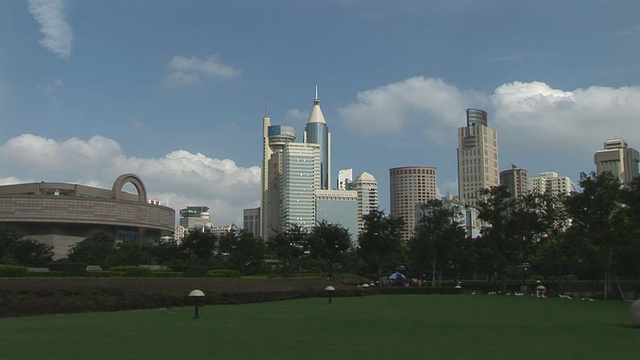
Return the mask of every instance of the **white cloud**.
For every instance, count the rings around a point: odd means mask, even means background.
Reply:
[[[457,89],[454,85],[446,84],[443,80],[419,76],[358,93],[356,101],[338,110],[347,123],[363,132],[400,132],[409,124],[420,123],[422,127],[430,128],[440,131],[443,127],[448,128],[460,123],[461,115],[466,107],[472,106],[481,106],[489,102],[487,97],[474,91]]]
[[[236,77],[241,75],[241,70],[232,67],[221,63],[216,55],[212,55],[207,59],[201,59],[191,56],[175,55],[170,61],[168,65],[170,72],[165,78],[165,82],[169,85],[189,85],[202,82],[209,78],[215,77],[226,78]]]
[[[309,112],[300,110],[301,109],[291,109],[286,112],[285,117],[288,120],[304,120],[304,121],[308,120],[310,115]]]
[[[54,81],[48,84],[42,84],[37,86],[38,89],[42,89],[45,93],[52,95],[56,93],[60,88],[64,87],[65,83],[61,80],[59,79],[55,79]]]
[[[494,90],[493,94],[486,94],[460,89],[439,79],[415,77],[359,93],[356,101],[338,110],[344,120],[358,131],[397,136],[401,138],[409,131],[421,131],[428,140],[452,143],[450,138],[457,128],[465,125],[464,112],[466,108],[480,108],[489,111],[489,126],[498,130],[502,154],[517,148],[540,151],[562,149],[569,151],[578,148],[595,150],[605,139],[618,136],[625,137],[629,143],[640,144],[640,132],[637,125],[640,112],[640,86],[631,86],[618,88],[594,86],[585,89],[565,90],[553,88],[544,82],[514,82],[501,85]]]
[[[619,37],[633,39],[631,40],[636,40],[640,39],[640,25],[635,25],[633,26],[616,32],[615,35]]]
[[[501,139],[518,144],[534,144],[539,148],[564,148],[593,148],[594,144],[600,144],[607,138],[622,136],[635,143],[640,143],[640,131],[635,131],[640,111],[640,86],[614,88],[597,86],[569,91],[555,89],[544,83],[538,82],[525,83],[515,82],[500,85],[491,97],[495,112],[495,126],[502,131]]]
[[[39,43],[48,50],[64,59],[68,59],[71,55],[73,38],[74,36],[71,27],[66,19],[66,7],[67,1],[63,0],[29,0],[29,11],[40,25],[40,30],[44,37]]]
[[[55,110],[59,110],[62,108],[59,100],[57,94],[59,90],[64,87],[65,83],[59,79],[55,79],[52,83],[46,84],[41,84],[36,86],[36,88],[42,90],[50,99],[52,106]]]
[[[0,165],[4,169],[4,173],[11,176],[0,180],[0,185],[28,181],[61,181],[110,188],[117,177],[125,173],[134,173],[141,177],[145,184],[150,198],[161,200],[166,205],[178,210],[190,205],[203,205],[211,208],[214,225],[242,224],[243,208],[259,207],[259,187],[260,167],[240,168],[233,160],[211,158],[199,153],[195,154],[182,150],[174,151],[160,158],[140,158],[127,156],[116,141],[100,136],[95,136],[87,141],[74,138],[63,141],[58,141],[29,134],[25,134],[11,139],[0,147]]]

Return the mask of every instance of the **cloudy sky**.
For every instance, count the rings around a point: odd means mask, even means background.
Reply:
[[[355,175],[367,171],[379,179],[382,210],[389,211],[388,168],[419,165],[437,167],[440,193],[457,194],[456,129],[465,124],[465,108],[480,108],[489,111],[489,126],[498,131],[500,170],[515,164],[533,176],[549,170],[578,180],[580,172],[594,171],[593,154],[607,138],[624,137],[632,147],[640,149],[640,2],[633,0],[552,0],[520,1],[477,0],[389,1],[384,0],[182,1],[154,0],[108,1],[98,0],[0,1],[0,184],[40,181],[62,181],[109,188],[121,173],[135,173],[142,178],[151,197],[177,210],[191,204],[210,206],[214,225],[242,224],[242,208],[258,207],[263,115],[268,112],[274,124],[295,125],[300,140],[318,86],[322,109],[332,134],[332,177],[342,168],[353,168]]]

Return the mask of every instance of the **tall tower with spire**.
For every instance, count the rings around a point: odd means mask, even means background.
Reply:
[[[331,135],[321,109],[318,94],[318,88],[316,85],[316,95],[314,101],[314,105],[304,131],[303,140],[304,143],[311,143],[318,144],[320,148],[321,178],[320,185],[322,189],[328,189],[331,183],[330,179],[331,169]]]

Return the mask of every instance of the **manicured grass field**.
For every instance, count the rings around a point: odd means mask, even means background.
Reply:
[[[511,296],[380,295],[362,297],[334,298],[331,305],[326,298],[317,298],[245,305],[207,306],[200,308],[200,320],[193,320],[194,308],[188,308],[0,319],[0,359],[62,359],[66,360],[131,359],[416,359],[629,359],[640,357],[640,330],[630,327],[630,303],[621,301],[585,301],[554,298],[540,299]]]

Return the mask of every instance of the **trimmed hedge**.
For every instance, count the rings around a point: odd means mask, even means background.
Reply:
[[[27,276],[29,277],[44,278],[63,277],[64,273],[60,271],[49,271],[45,272],[29,272]]]
[[[124,272],[125,276],[132,277],[149,277],[151,274],[151,270],[147,268],[135,266],[115,266],[117,267],[112,267],[108,270],[114,272]]]
[[[22,266],[12,265],[4,265],[0,264],[0,277],[23,277],[28,275],[28,271],[26,267]]]
[[[49,278],[45,279],[29,278],[6,279],[0,282],[0,317],[32,316],[36,315],[143,309],[191,306],[193,301],[187,295],[194,289],[199,289],[205,292],[205,305],[239,304],[326,296],[324,289],[328,284],[324,279],[275,279],[257,280],[235,279],[213,279],[209,278],[187,279],[135,278],[124,277],[122,278]],[[361,296],[366,294],[362,289],[337,283],[332,283],[336,290],[333,296]]]
[[[50,271],[60,271],[64,273],[64,276],[75,276],[73,277],[82,276],[87,276],[87,264],[79,263],[51,263],[47,265]]]
[[[184,273],[184,276],[190,278],[207,277],[207,273],[208,269],[202,266],[182,265],[176,265],[171,267],[172,272],[180,272]]]
[[[207,277],[222,278],[241,278],[241,275],[240,271],[227,269],[218,269],[216,270],[209,270],[207,273]]]

